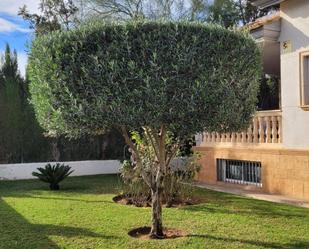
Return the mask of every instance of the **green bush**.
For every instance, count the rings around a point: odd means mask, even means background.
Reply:
[[[164,179],[163,185],[164,187],[162,196],[165,201],[167,206],[171,206],[176,203],[184,203],[189,201],[192,196],[192,186],[187,184],[194,181],[196,174],[200,171],[200,166],[198,163],[198,156],[195,154],[190,157],[183,157],[177,158],[172,162],[171,167],[168,168],[167,173]]]
[[[29,61],[29,72],[31,80],[30,89],[38,120],[43,127],[51,133],[62,133],[73,135],[84,133],[102,133],[104,129],[119,125],[133,129],[137,129],[146,124],[157,126],[164,122],[168,129],[180,135],[194,133],[206,129],[210,131],[227,130],[234,131],[243,129],[246,125],[256,107],[257,100],[258,80],[260,76],[260,52],[255,43],[248,34],[237,31],[229,31],[221,27],[190,23],[167,23],[147,22],[145,23],[109,24],[101,23],[91,23],[78,29],[67,32],[57,32],[37,38],[33,43]],[[179,125],[184,119],[188,125]]]
[[[44,167],[46,168],[38,168],[36,169],[40,172],[32,172],[32,175],[39,178],[40,181],[46,182],[50,184],[49,186],[51,190],[59,190],[60,186],[59,187],[59,183],[69,176],[73,171],[69,166],[62,164],[58,163],[54,165],[48,164]]]
[[[124,160],[122,164],[122,166],[120,170],[121,175],[120,173],[121,178],[124,183],[121,190],[122,192],[121,194],[128,200],[128,204],[133,204],[137,206],[147,206],[151,201],[151,192],[149,188],[142,178],[140,174],[133,165],[130,160]]]
[[[36,120],[34,111],[28,100],[30,96],[28,89],[29,81],[27,76],[24,80],[18,71],[17,56],[16,51],[11,51],[10,46],[7,44],[4,55],[0,55],[0,163],[19,163],[32,162],[55,161],[66,161],[87,160],[122,159],[124,142],[122,135],[116,130],[110,130],[107,134],[96,136],[86,136],[76,139],[68,139],[62,136],[55,139],[50,139],[44,136],[43,131]]]
[[[168,207],[178,203],[182,204],[190,201],[192,187],[187,184],[191,183],[201,168],[197,162],[198,156],[194,155],[190,157],[177,158],[168,169],[165,175],[163,183],[164,189],[163,187],[162,199],[163,203]],[[147,185],[142,178],[138,169],[134,167],[129,160],[124,160],[121,170],[121,177],[124,183],[122,190],[122,193],[126,199],[127,198],[129,204],[133,204],[137,206],[151,206],[151,192]]]

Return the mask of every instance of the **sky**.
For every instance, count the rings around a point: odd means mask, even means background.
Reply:
[[[22,75],[25,76],[25,68],[27,61],[27,45],[31,41],[32,33],[33,31],[29,29],[29,23],[25,22],[22,18],[17,15],[19,8],[26,5],[31,13],[38,12],[38,5],[41,0],[0,0],[0,54],[3,54],[5,48],[6,42],[10,45],[12,50],[16,49],[18,55],[18,59],[19,69]]]
[[[0,55],[3,54],[6,44],[8,42],[12,50],[16,49],[18,57],[19,70],[24,77],[25,73],[25,69],[27,62],[27,58],[28,46],[31,41],[31,37],[33,37],[33,30],[29,29],[29,24],[17,15],[19,8],[26,5],[30,13],[39,13],[38,7],[39,7],[40,0],[0,0]],[[212,3],[212,0],[208,1]]]

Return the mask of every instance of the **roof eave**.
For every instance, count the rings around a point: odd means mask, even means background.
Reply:
[[[253,22],[246,25],[244,26],[249,30],[254,30],[259,28],[265,25],[272,23],[281,19],[280,12],[278,11],[270,15],[262,17]]]
[[[253,0],[251,1],[252,5],[259,7],[262,9],[268,7],[278,4],[279,4],[284,1],[286,0]]]

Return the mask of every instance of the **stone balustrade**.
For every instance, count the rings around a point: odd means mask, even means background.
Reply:
[[[272,110],[270,111],[263,111],[257,112],[253,118],[251,123],[247,130],[240,132],[227,133],[205,132],[201,134],[196,135],[197,146],[205,146],[213,144],[231,144],[229,145],[238,144],[244,144],[242,145],[251,144],[261,145],[260,144],[267,145],[265,144],[280,145],[282,142],[282,123],[281,110]]]

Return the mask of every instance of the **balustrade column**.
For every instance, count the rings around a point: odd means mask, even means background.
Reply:
[[[278,141],[278,136],[277,138],[278,134],[277,122],[277,118],[276,116],[272,116],[271,118],[272,128],[272,143],[277,143]]]
[[[226,143],[226,135],[227,134],[223,133],[219,135],[222,136],[220,138],[220,142],[224,143],[225,141]]]
[[[259,129],[259,142],[261,143],[265,143],[265,136],[264,121],[264,117],[258,117]]]
[[[250,125],[247,132],[248,136],[248,140],[247,141],[248,143],[252,143],[253,139],[252,138],[252,125]]]
[[[282,117],[280,116],[276,117],[278,118],[278,135],[279,139],[278,137],[278,143],[282,143]]]
[[[246,143],[246,133],[245,132],[241,132],[241,141],[242,143]]]
[[[259,141],[259,126],[261,126],[260,122],[258,125],[258,120],[255,116],[253,119],[253,143],[258,143]]]
[[[230,133],[226,133],[226,142],[231,142],[231,134]]]
[[[216,142],[218,142],[219,143],[221,139],[220,140],[220,135],[217,131],[216,133]]]
[[[216,139],[215,132],[212,132],[211,135],[211,142],[214,143],[216,142]]]
[[[207,142],[211,142],[211,133],[207,132]]]
[[[265,130],[266,134],[266,143],[271,143],[271,124],[270,119],[267,115],[265,118],[266,128]]]
[[[236,133],[236,142],[239,142],[237,143],[241,142],[241,133],[237,132],[239,133]]]
[[[234,143],[236,142],[236,136],[235,132],[232,132],[231,137],[231,142]]]
[[[203,143],[207,143],[207,132],[203,132],[202,144]]]

